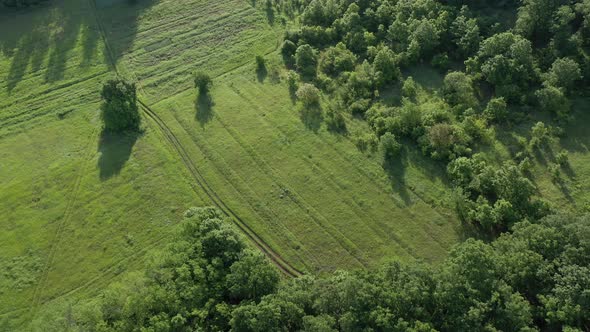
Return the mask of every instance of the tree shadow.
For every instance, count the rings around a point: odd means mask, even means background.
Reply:
[[[406,206],[410,205],[412,203],[410,195],[405,180],[405,174],[406,168],[405,161],[407,157],[407,153],[406,148],[403,148],[399,155],[395,158],[392,158],[384,160],[382,165],[390,181],[391,186],[393,191],[399,194],[403,201]]]
[[[264,64],[260,65],[258,65],[256,71],[257,79],[259,83],[264,83],[265,79],[267,78],[268,74],[267,66]]]
[[[305,127],[310,130],[314,132],[318,132],[324,119],[322,109],[320,105],[311,105],[308,107],[301,107],[300,112],[300,118]]]
[[[131,48],[137,34],[137,19],[143,10],[154,4],[156,0],[145,0],[132,4],[127,0],[99,0],[92,2],[73,0],[52,1],[42,6],[15,11],[6,11],[0,14],[0,52],[11,61],[6,76],[0,79],[6,81],[6,89],[9,94],[16,89],[25,76],[43,70],[43,72],[34,76],[41,77],[47,83],[63,80],[67,69],[72,67],[76,60],[80,66],[90,65],[97,53],[102,27],[111,47],[107,48],[113,53],[115,61]],[[97,24],[96,15],[101,23]],[[103,53],[108,55],[106,48]],[[112,62],[107,58],[107,63]],[[46,68],[41,67],[46,63]]]
[[[195,100],[195,107],[196,111],[195,118],[201,125],[203,127],[213,119],[214,113],[213,109],[214,103],[209,93],[205,92],[206,93],[198,93],[197,97]]]
[[[133,147],[143,132],[132,132],[118,133],[108,132],[103,130],[99,139],[98,150],[101,153],[98,162],[100,181],[105,181],[114,176],[119,174],[123,167],[130,157]]]

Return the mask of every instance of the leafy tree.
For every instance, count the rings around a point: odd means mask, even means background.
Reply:
[[[373,69],[377,78],[376,79],[376,84],[379,86],[389,83],[393,82],[398,79],[401,75],[399,68],[397,67],[395,55],[389,48],[385,46],[377,53],[373,62]]]
[[[303,77],[310,78],[315,77],[316,73],[317,61],[317,57],[315,51],[309,44],[305,44],[298,47],[296,51],[295,58],[297,70],[301,73]]]
[[[478,102],[475,96],[475,92],[473,88],[473,82],[469,76],[462,72],[451,72],[445,76],[443,83],[442,91],[444,99],[452,106],[457,108],[462,111],[472,107],[476,107]]]
[[[473,55],[477,50],[481,41],[480,30],[476,19],[472,18],[470,19],[466,16],[467,8],[468,7],[464,6],[461,9],[461,14],[457,16],[451,27],[451,32],[453,37],[453,41],[457,46],[459,51],[456,57],[461,59],[467,56]]]
[[[343,72],[350,71],[354,70],[356,64],[357,58],[351,51],[349,51],[343,43],[338,43],[335,47],[331,47],[327,49],[320,55],[319,64],[319,70],[328,75],[335,76]]]
[[[568,98],[564,94],[562,90],[552,86],[547,86],[543,88],[536,91],[535,94],[541,109],[546,112],[550,112],[555,114],[561,119],[566,119],[568,116],[570,108],[570,103]]]
[[[401,150],[401,145],[397,141],[394,135],[390,133],[384,133],[380,138],[380,149],[383,157],[386,162],[391,161],[398,156]]]
[[[300,86],[296,93],[298,99],[302,102],[305,107],[317,106],[319,104],[320,96],[320,91],[312,84],[308,83],[304,83],[304,84]]]
[[[211,77],[207,74],[203,72],[197,72],[194,79],[195,87],[198,89],[199,93],[203,94],[208,93],[213,83]]]
[[[134,131],[138,130],[140,125],[141,119],[138,111],[136,89],[135,83],[131,83],[118,79],[107,81],[103,86],[101,93],[103,101],[101,108],[101,115],[105,131],[120,132],[129,130]]]
[[[466,62],[469,72],[476,74],[481,73],[487,82],[493,85],[496,89],[496,93],[503,97],[508,101],[514,101],[519,99],[522,91],[528,88],[529,84],[536,79],[536,67],[532,53],[532,47],[530,42],[521,36],[508,32],[504,32],[493,36],[483,41],[477,54]]]
[[[283,59],[287,65],[291,65],[294,61],[294,58],[297,48],[296,44],[290,40],[286,39],[283,43],[281,47],[281,53],[283,57]]]
[[[484,112],[489,119],[495,121],[502,121],[506,119],[508,114],[507,105],[503,97],[497,98],[492,98],[488,103],[484,111]]]
[[[576,81],[581,80],[581,72],[580,67],[577,62],[571,59],[567,58],[560,58],[555,61],[546,77],[545,81],[546,85],[554,86],[560,88],[564,88],[566,91],[571,89]]]

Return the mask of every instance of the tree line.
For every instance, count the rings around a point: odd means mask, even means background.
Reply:
[[[152,256],[145,271],[132,274],[108,287],[95,298],[54,304],[33,322],[34,330],[45,331],[371,331],[587,331],[590,327],[590,215],[579,216],[561,213],[542,218],[539,222],[519,221],[514,224],[512,233],[505,233],[490,243],[471,239],[454,247],[446,260],[437,266],[418,262],[405,263],[389,262],[374,270],[340,271],[321,277],[309,275],[290,280],[282,279],[277,271],[262,254],[249,248],[242,237],[219,211],[213,208],[193,208],[188,210],[175,235],[166,248]]]

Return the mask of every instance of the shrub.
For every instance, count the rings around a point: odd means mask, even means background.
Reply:
[[[393,134],[389,133],[384,133],[380,138],[379,147],[384,161],[390,161],[397,157],[401,150],[401,146],[398,142]]]
[[[194,79],[195,87],[198,89],[200,93],[207,93],[211,87],[213,82],[209,75],[203,72],[197,72]]]
[[[298,74],[294,71],[290,70],[287,74],[287,81],[289,89],[289,91],[293,92],[297,91],[298,85],[298,78],[299,80]]]
[[[484,109],[484,114],[492,121],[502,121],[506,119],[508,114],[507,109],[507,105],[505,100],[502,96],[498,98],[493,98],[489,101],[485,110]]]
[[[408,76],[404,81],[402,88],[402,96],[411,100],[415,100],[417,96],[418,88],[417,84],[416,83],[411,76]]]
[[[316,76],[317,57],[314,49],[310,45],[306,44],[298,47],[296,51],[295,56],[296,67],[303,77],[310,79]]]
[[[569,160],[568,153],[566,150],[563,150],[559,152],[556,157],[556,161],[560,166],[564,166],[568,164]]]
[[[304,84],[300,86],[296,93],[297,98],[302,102],[305,107],[316,106],[319,104],[320,95],[320,91],[312,84],[308,83],[304,83]]]
[[[138,130],[140,125],[140,116],[138,111],[136,91],[136,84],[118,79],[108,81],[103,86],[101,94],[103,101],[101,108],[101,117],[106,131],[121,132],[128,130]]]

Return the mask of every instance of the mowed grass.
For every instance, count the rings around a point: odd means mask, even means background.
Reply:
[[[280,78],[284,73],[271,65],[279,62],[277,50],[284,27],[247,1],[161,0],[128,5],[126,1],[83,1],[63,0],[53,6],[13,17],[0,17],[0,30],[11,32],[2,36],[0,59],[0,201],[0,263],[10,271],[0,285],[0,330],[22,327],[49,301],[94,293],[124,271],[139,267],[146,252],[163,244],[170,228],[188,206],[211,204],[154,123],[145,117],[143,135],[116,137],[102,135],[98,115],[100,82],[114,76],[114,63],[122,76],[138,81],[141,98],[165,121],[219,197],[247,223],[262,239],[294,266],[316,274],[340,268],[372,267],[387,259],[440,261],[459,237],[458,223],[448,198],[449,190],[440,167],[426,159],[414,148],[407,148],[401,161],[386,173],[378,157],[357,151],[349,134],[329,133],[323,120],[303,118]],[[192,74],[199,69],[215,77],[209,101],[198,96],[192,86]],[[269,62],[268,73],[262,76],[254,70],[254,56],[265,55]],[[362,129],[364,123],[348,117],[349,130]]]

